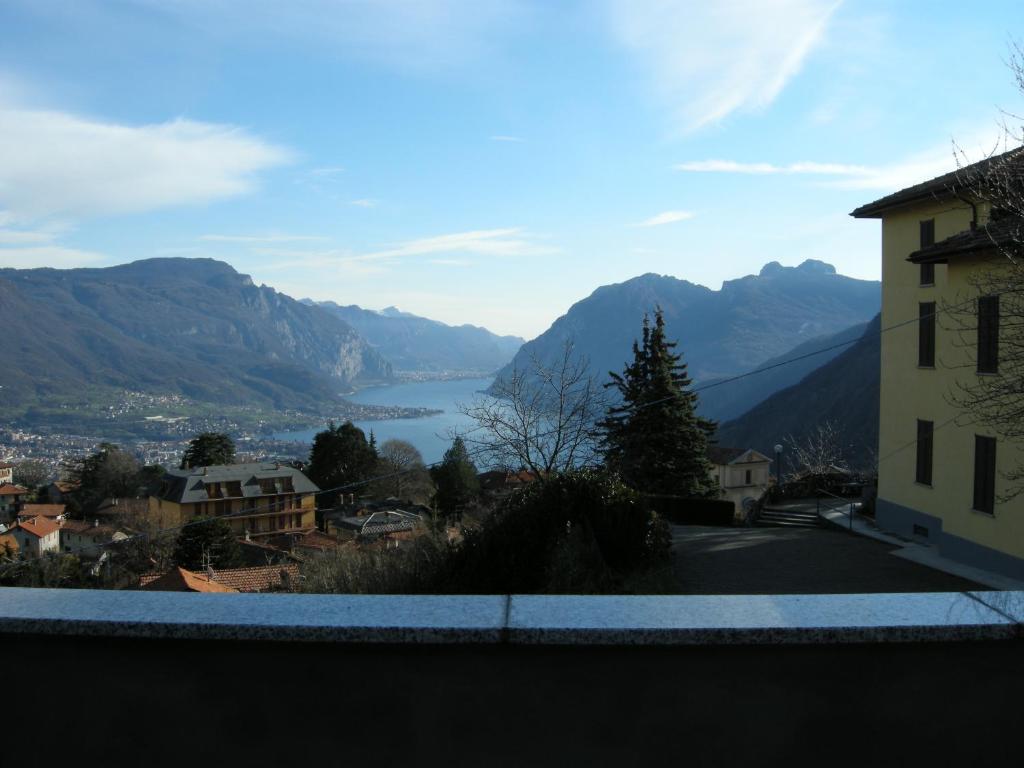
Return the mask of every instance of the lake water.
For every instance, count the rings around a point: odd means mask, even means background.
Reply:
[[[364,389],[347,398],[352,402],[371,405],[418,407],[443,410],[439,415],[410,419],[394,419],[353,422],[369,436],[371,428],[379,444],[389,439],[400,439],[408,441],[420,451],[426,464],[440,461],[451,442],[449,431],[453,429],[465,430],[472,425],[472,421],[458,412],[457,403],[469,404],[478,393],[490,386],[494,377],[413,383]],[[316,433],[326,427],[313,430],[276,434],[276,439],[301,441],[311,443]]]

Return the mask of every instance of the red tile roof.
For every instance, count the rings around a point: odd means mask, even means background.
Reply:
[[[55,518],[65,514],[66,506],[62,504],[25,504],[19,515],[23,517],[29,517],[40,516],[48,518]]]
[[[6,483],[0,486],[0,495],[23,495],[28,493],[28,490],[19,486],[10,483]]]
[[[232,588],[240,592],[296,591],[300,575],[298,564],[281,564],[275,565],[220,570],[216,568],[213,572],[213,579],[218,583]]]
[[[60,525],[44,517],[36,517],[31,519],[20,522],[13,527],[12,530],[21,529],[37,537],[41,538],[54,532],[60,530]]]
[[[168,572],[153,579],[147,579],[144,575],[140,580],[141,589],[153,591],[177,591],[215,593],[237,593],[238,590],[212,580],[206,575],[193,572],[180,567],[175,567]]]

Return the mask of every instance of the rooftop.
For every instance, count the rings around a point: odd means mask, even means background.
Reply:
[[[19,516],[27,517],[40,516],[48,518],[55,518],[64,515],[66,510],[66,506],[61,504],[25,504]]]
[[[991,221],[983,225],[966,230],[914,252],[908,257],[908,261],[916,264],[927,263],[945,263],[953,256],[983,253],[1013,244],[1024,243],[1024,227],[1019,220],[1007,218]]]
[[[213,593],[237,593],[239,590],[218,583],[205,574],[195,573],[180,567],[175,567],[165,574],[152,578],[142,577],[141,589],[151,591],[190,592]]]
[[[947,199],[967,192],[995,168],[1010,168],[1024,179],[1024,149],[1017,148],[990,157],[948,173],[906,188],[859,207],[851,212],[851,216],[859,218],[879,218],[886,212],[895,208],[931,199],[936,200]]]
[[[238,498],[252,498],[283,493],[305,494],[318,492],[319,488],[299,470],[282,464],[272,463],[248,463],[183,469],[171,469],[165,473],[163,486],[157,495],[162,499],[182,504],[203,502],[213,499]]]
[[[44,517],[37,517],[22,521],[13,526],[11,530],[15,530],[20,529],[37,537],[41,538],[60,530],[60,525],[57,523]]]

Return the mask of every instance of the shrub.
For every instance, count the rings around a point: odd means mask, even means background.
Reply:
[[[653,500],[655,506],[664,518],[677,524],[723,526],[733,526],[735,510],[734,502],[728,500],[695,498],[689,499],[659,498]]]
[[[480,529],[467,531],[463,543],[452,551],[445,570],[439,576],[438,591],[461,593],[612,592],[625,575],[667,558],[669,541],[666,525],[644,505],[642,497],[611,474],[596,470],[575,470],[529,486],[508,500],[506,506],[487,519]]]

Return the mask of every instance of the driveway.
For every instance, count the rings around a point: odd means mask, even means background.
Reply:
[[[674,573],[682,594],[823,594],[846,593],[960,591],[986,588],[973,582],[893,556],[894,546],[830,528],[730,528],[673,525],[672,529]]]

